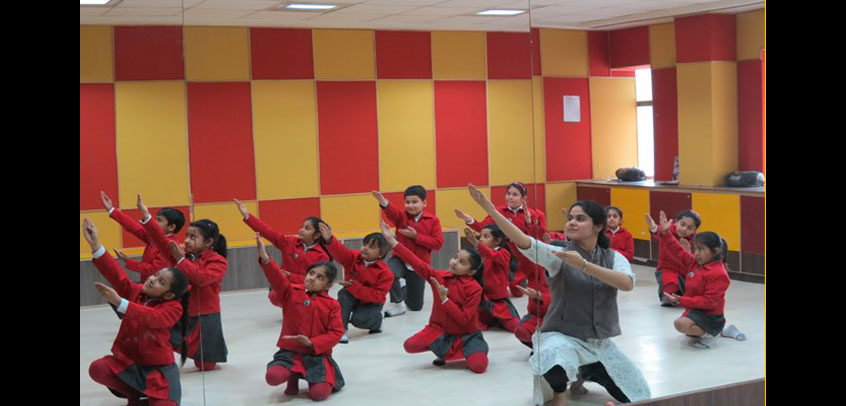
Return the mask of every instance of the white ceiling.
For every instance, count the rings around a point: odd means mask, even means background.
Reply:
[[[764,8],[764,0],[471,0],[305,0],[300,3],[339,4],[341,8],[326,12],[276,11],[282,6],[295,2],[295,0],[113,0],[110,6],[80,6],[80,24],[129,25],[204,25],[272,27],[357,28],[380,29],[433,30],[528,31],[528,26],[586,30],[610,30],[671,21],[673,17],[711,12],[716,13],[734,13]],[[478,16],[473,13],[491,8],[523,9],[531,12],[515,16],[505,17]]]

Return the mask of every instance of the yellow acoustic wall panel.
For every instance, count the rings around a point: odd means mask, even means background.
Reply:
[[[221,234],[225,236],[228,245],[255,245],[255,232],[243,222],[243,218],[233,202],[227,203],[199,204],[194,206],[192,221],[196,221],[202,219],[207,219],[215,222],[218,226]],[[243,201],[250,213],[258,213],[258,206],[256,201]],[[188,227],[188,223],[186,223],[186,228]]]
[[[487,216],[486,212],[472,199],[467,188],[460,188],[456,189],[440,189],[436,191],[436,209],[443,228],[459,229],[460,237],[466,224],[455,215],[455,209],[457,208],[470,215],[480,221]],[[480,187],[479,190],[490,199],[490,189],[487,187]]]
[[[533,122],[534,140],[533,148],[534,148],[535,183],[542,183],[546,182],[546,151],[545,136],[543,78],[537,76],[532,79],[533,110],[534,124]]]
[[[737,68],[735,62],[714,62],[712,66],[712,89],[713,135],[713,147],[715,152],[713,159],[714,176],[713,185],[725,185],[725,174],[739,169],[738,146],[738,107]]]
[[[583,31],[540,28],[540,42],[542,74],[546,76],[588,76],[589,69],[587,32]]]
[[[120,189],[121,208],[134,208],[137,194],[141,193],[147,207],[186,206],[190,204],[188,135],[187,131],[186,86],[184,81],[146,81],[142,82],[115,82],[117,166]]]
[[[288,198],[314,197],[319,195],[318,140],[317,130],[316,101],[314,81],[288,80],[284,81],[252,81],[253,138],[255,153],[257,194],[259,200],[270,200]]]
[[[114,81],[114,76],[112,26],[84,26],[80,25],[80,82],[110,82]]]
[[[623,167],[636,167],[638,163],[637,120],[635,78],[599,77],[591,77],[589,80],[590,100],[592,159],[593,174],[594,178],[613,178],[617,169]]]
[[[646,214],[650,214],[649,194],[648,190],[617,188],[611,188],[611,205],[618,207],[623,211],[623,227],[630,231],[635,239],[647,240],[651,239],[649,232],[644,220]]]
[[[122,235],[121,226],[109,217],[108,213],[104,210],[96,210],[98,211],[80,212],[79,226],[80,246],[80,255],[83,257],[91,257],[91,248],[85,239],[82,230],[83,219],[87,218],[93,222],[98,232],[99,239],[102,245],[114,256],[113,249],[120,249],[122,246]],[[90,289],[95,289],[92,285]]]
[[[761,59],[761,50],[764,49],[765,34],[764,29],[764,10],[758,10],[749,12],[737,14],[737,60],[757,60]]]
[[[577,185],[573,182],[565,182],[563,183],[547,183],[545,192],[546,194],[546,207],[547,229],[553,231],[559,231],[563,230],[566,219],[562,212],[562,209],[569,209],[570,206],[577,201]]]
[[[651,69],[656,69],[673,67],[676,63],[675,46],[675,34],[674,23],[666,23],[664,24],[649,25],[650,57]]]
[[[249,32],[247,27],[206,27],[184,26],[184,35],[186,75],[188,81],[241,81],[250,79],[249,56]]]
[[[375,47],[374,30],[348,30],[314,29],[312,33],[313,39],[315,77],[318,80],[363,80],[376,78],[375,55]]]
[[[691,200],[692,209],[698,213],[703,221],[698,231],[712,231],[718,233],[727,243],[730,251],[740,251],[740,196],[736,195],[710,194],[708,193],[692,193]]]
[[[321,218],[328,223],[334,232],[339,233],[358,233],[379,231],[380,227],[379,220],[380,222],[381,211],[378,204],[371,194],[346,195],[326,196],[320,196]]]
[[[486,32],[478,32],[432,31],[431,35],[432,51],[433,78],[437,80],[485,80],[487,76],[486,65]]]
[[[427,190],[435,189],[435,171],[434,100],[433,82],[429,80],[378,80],[377,87],[379,145],[379,187],[382,192],[396,192],[405,190],[410,185],[423,185]]]
[[[491,185],[506,185],[516,180],[524,180],[524,182],[532,182],[534,169],[534,146],[532,106],[532,81],[527,80],[488,80],[488,125],[489,173]]]

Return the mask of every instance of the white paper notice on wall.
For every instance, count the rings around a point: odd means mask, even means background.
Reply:
[[[581,122],[580,111],[580,96],[575,96],[563,95],[563,122]]]

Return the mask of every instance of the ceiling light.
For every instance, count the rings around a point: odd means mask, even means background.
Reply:
[[[492,9],[483,11],[475,13],[478,15],[497,16],[510,16],[520,14],[525,12],[525,10],[505,9]]]
[[[112,1],[113,0],[80,0],[80,5],[104,5]]]
[[[284,7],[285,9],[306,10],[327,10],[339,7],[337,5],[315,4],[298,4],[290,4]]]

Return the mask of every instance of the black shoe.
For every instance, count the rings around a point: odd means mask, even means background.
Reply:
[[[438,366],[444,366],[445,364],[445,360],[438,358],[432,362],[433,365]]]
[[[383,331],[380,329],[375,329],[373,330],[369,330],[369,334],[375,334],[380,333]]]

